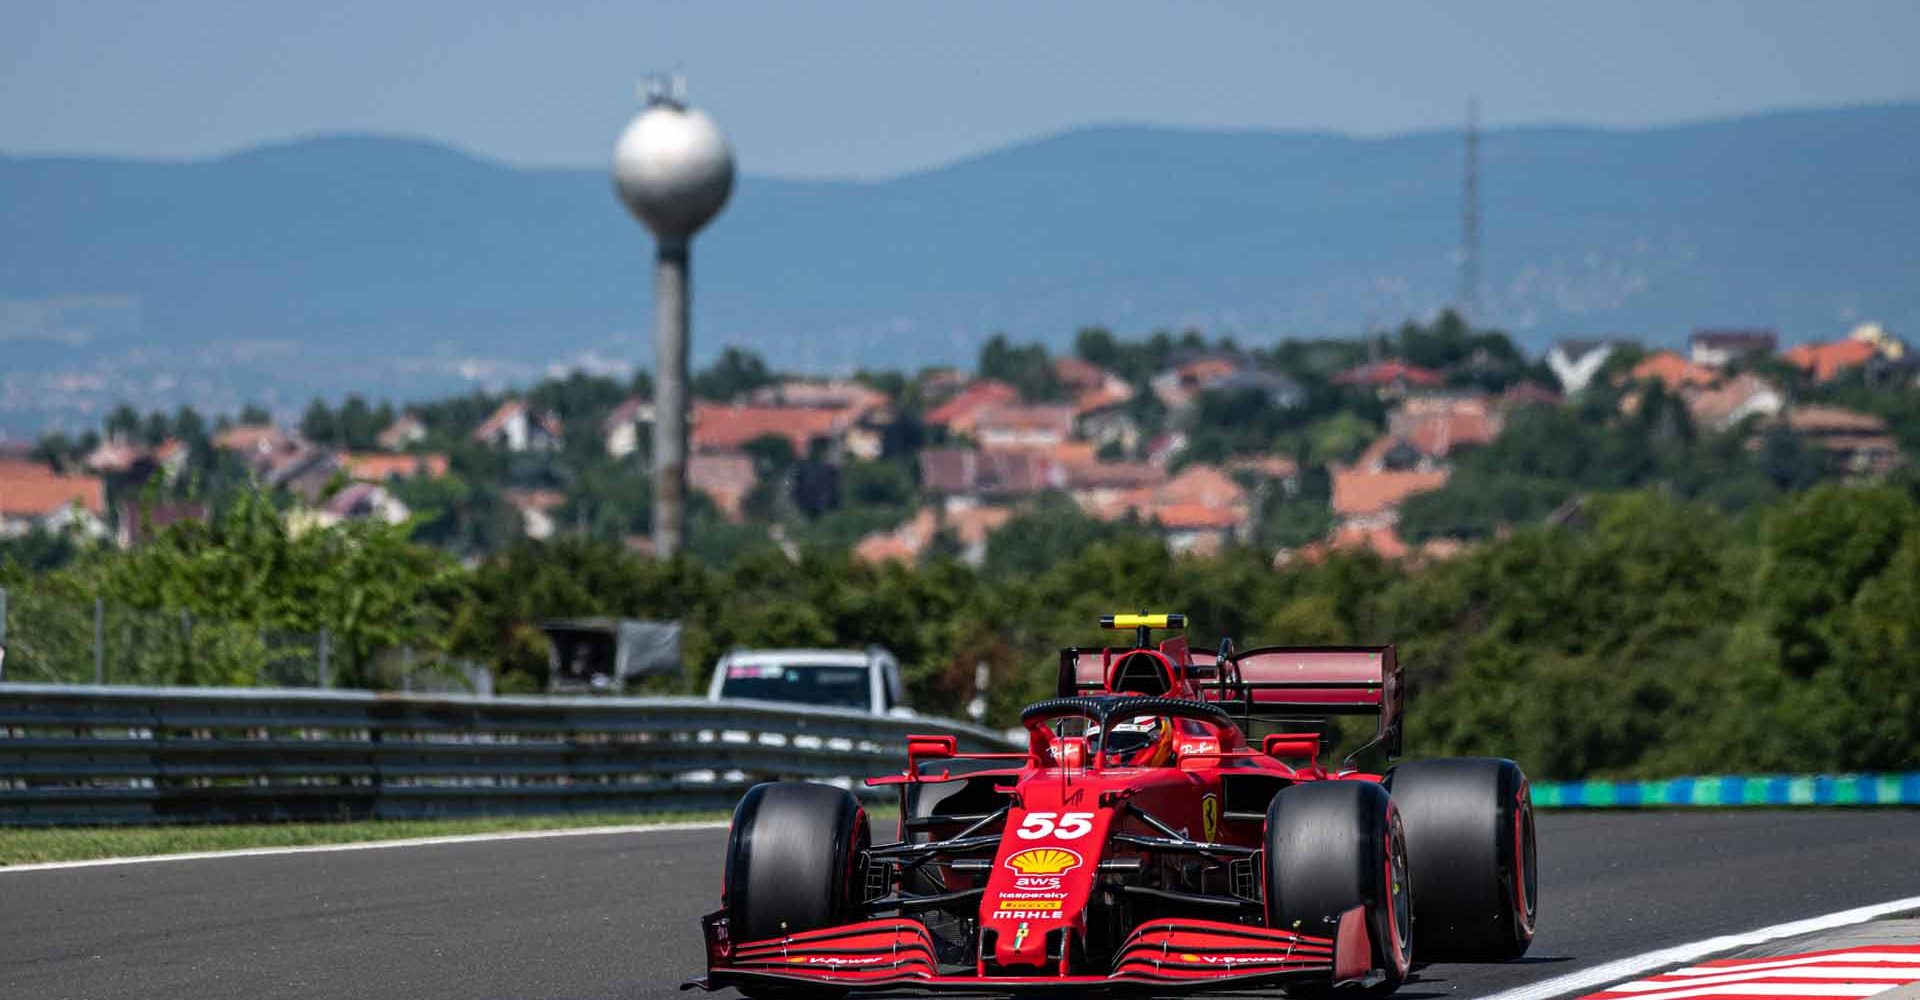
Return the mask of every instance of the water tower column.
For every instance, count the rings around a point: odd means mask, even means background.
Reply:
[[[652,230],[658,242],[655,270],[656,361],[654,410],[652,539],[657,556],[669,559],[684,549],[688,435],[688,354],[690,335],[690,245],[692,237],[720,211],[730,195],[734,170],[731,149],[710,117],[686,104],[683,80],[654,79],[650,84],[646,108],[632,121],[616,143],[613,170],[614,190],[632,214]]]
[[[653,493],[652,536],[656,553],[664,558],[682,550],[687,476],[689,369],[687,358],[690,326],[689,251],[687,239],[663,237],[659,240],[655,268],[656,359],[653,442]]]

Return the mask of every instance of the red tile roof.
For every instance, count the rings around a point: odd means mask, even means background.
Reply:
[[[1784,353],[1783,358],[1786,362],[1809,373],[1816,382],[1828,382],[1843,370],[1864,365],[1875,357],[1878,351],[1874,344],[1864,340],[1845,339],[1837,342],[1804,344],[1793,347]]]
[[[1019,399],[1019,391],[1010,384],[995,380],[982,380],[972,384],[947,401],[926,414],[924,420],[927,425],[941,427],[957,433],[971,433],[974,425],[982,414],[994,407],[1015,402]]]
[[[1064,357],[1053,360],[1054,372],[1059,381],[1069,389],[1078,392],[1098,388],[1106,384],[1113,376],[1104,368],[1076,357]]]
[[[1872,435],[1885,434],[1888,429],[1887,422],[1879,416],[1836,407],[1814,406],[1795,406],[1786,411],[1787,423],[1793,430],[1808,434],[1861,434]]]
[[[230,428],[216,435],[214,442],[218,448],[247,455],[261,455],[285,449],[291,445],[292,438],[277,427],[262,425],[242,425]]]
[[[1431,388],[1445,385],[1445,376],[1437,371],[1408,364],[1395,358],[1361,365],[1335,375],[1331,380],[1334,384],[1360,386],[1385,387],[1403,383],[1410,386]]]
[[[1050,435],[1063,439],[1072,435],[1075,416],[1074,406],[1054,404],[1008,405],[995,406],[980,414],[975,423],[974,433],[982,438],[990,434],[1023,434],[1036,433]]]
[[[46,516],[74,503],[97,516],[106,511],[104,481],[94,476],[62,475],[37,462],[6,459],[0,461],[0,516],[31,518]]]
[[[1153,508],[1152,515],[1163,527],[1173,530],[1230,530],[1238,526],[1245,518],[1244,513],[1233,509],[1196,503],[1179,503]]]
[[[382,482],[397,478],[409,478],[419,476],[434,478],[445,476],[450,469],[448,456],[438,453],[412,454],[362,453],[344,453],[340,456],[343,467],[349,477],[368,482]]]
[[[934,494],[947,495],[987,494],[996,495],[1019,495],[1064,488],[1066,484],[1065,470],[1059,460],[1041,450],[979,450],[951,448],[922,450],[920,454],[921,481],[923,488]]]
[[[739,521],[743,516],[743,502],[758,481],[752,460],[744,455],[694,455],[688,460],[687,474],[689,488],[706,494],[729,520]]]
[[[690,436],[693,450],[698,452],[737,451],[753,440],[768,436],[784,437],[791,443],[797,456],[806,457],[814,440],[831,438],[846,427],[848,411],[808,407],[790,407],[696,403],[693,409]]]
[[[1343,517],[1378,513],[1397,506],[1409,496],[1442,488],[1450,476],[1447,470],[1423,471],[1387,471],[1369,472],[1352,469],[1334,469],[1332,476],[1332,510]]]
[[[1693,363],[1674,351],[1659,351],[1646,356],[1631,369],[1629,378],[1634,381],[1661,381],[1669,391],[1676,391],[1686,386],[1710,385],[1718,376],[1713,369]]]
[[[483,442],[495,437],[517,414],[526,413],[531,423],[545,430],[549,436],[559,437],[563,429],[559,418],[550,412],[532,410],[523,400],[509,399],[501,404],[472,434],[474,440]]]

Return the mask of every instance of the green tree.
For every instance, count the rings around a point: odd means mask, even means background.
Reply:
[[[1004,381],[1018,388],[1023,399],[1034,401],[1058,399],[1065,393],[1044,346],[1037,344],[1014,346],[1004,334],[995,334],[983,347],[979,356],[978,373],[981,377]]]
[[[324,400],[316,397],[309,404],[301,420],[300,432],[307,440],[322,444],[332,444],[340,441],[340,425],[333,411]]]
[[[723,402],[732,401],[774,382],[774,377],[762,358],[756,353],[736,347],[727,347],[711,366],[696,373],[691,380],[692,393],[699,398]]]

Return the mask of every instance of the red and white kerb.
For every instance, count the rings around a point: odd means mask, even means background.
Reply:
[[[1762,958],[1712,961],[1612,987],[1586,996],[1580,1000],[1780,1000],[1784,998],[1864,998],[1920,981],[1920,945],[1873,945],[1849,949]]]

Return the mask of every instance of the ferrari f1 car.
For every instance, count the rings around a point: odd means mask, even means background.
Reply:
[[[1534,933],[1536,890],[1534,824],[1527,779],[1511,760],[1463,758],[1404,763],[1376,776],[1324,761],[1332,715],[1377,715],[1369,747],[1399,755],[1403,680],[1392,647],[1276,647],[1196,653],[1182,636],[1152,644],[1151,630],[1185,628],[1181,615],[1115,615],[1102,624],[1135,633],[1132,645],[1061,651],[1057,697],[1025,708],[1026,753],[960,755],[951,736],[909,736],[905,773],[867,780],[901,795],[898,837],[878,844],[854,795],[828,785],[776,782],[752,787],[735,810],[727,847],[722,907],[702,919],[709,969],[689,987],[735,987],[752,997],[807,998],[867,990],[1167,992],[1282,987],[1290,993],[1391,993],[1415,960],[1512,959],[1524,954]]]

